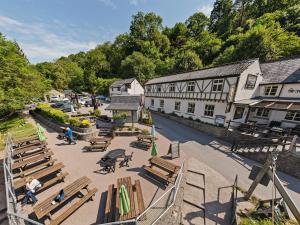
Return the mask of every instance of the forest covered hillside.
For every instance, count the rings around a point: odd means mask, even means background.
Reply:
[[[276,60],[282,58],[300,55],[300,5],[298,0],[235,0],[216,0],[210,18],[198,11],[184,21],[176,23],[173,27],[165,27],[160,16],[152,12],[139,12],[133,16],[128,32],[118,35],[113,42],[104,43],[87,52],[81,52],[57,59],[53,62],[45,62],[34,65],[30,64],[17,44],[0,36],[0,63],[5,66],[0,66],[0,114],[19,108],[30,98],[39,96],[43,91],[48,90],[51,86],[57,90],[72,89],[78,92],[85,91],[92,93],[106,94],[109,86],[115,79],[135,77],[143,84],[148,80],[155,77],[198,69],[251,58],[258,58],[262,61]],[[32,91],[25,93],[29,86]],[[22,94],[26,98],[21,98]]]

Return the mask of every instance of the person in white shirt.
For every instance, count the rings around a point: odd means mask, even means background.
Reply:
[[[34,194],[35,193],[37,189],[41,187],[41,183],[36,179],[35,179],[32,177],[28,177],[26,180],[26,193],[24,198],[22,202],[22,204],[28,204],[30,198],[34,205],[38,200]]]

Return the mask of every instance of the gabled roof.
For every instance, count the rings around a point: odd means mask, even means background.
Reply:
[[[141,105],[141,96],[139,95],[116,95],[111,97],[111,102],[107,108],[105,109],[108,110],[138,110]]]
[[[127,78],[129,79],[119,80],[118,80],[113,83],[112,83],[111,87],[120,87],[126,84],[130,84],[136,79],[134,78]]]
[[[263,75],[263,79],[261,83],[261,84],[276,83],[287,83],[300,82],[300,57],[292,59],[286,59],[278,61],[264,63],[260,64]]]
[[[219,77],[223,77],[233,75],[239,75],[258,59],[249,59],[251,60],[246,60],[220,66],[211,68],[203,69],[201,70],[184,73],[168,76],[161,77],[150,80],[145,85],[154,84],[172,82],[188,80],[192,80],[208,78]]]

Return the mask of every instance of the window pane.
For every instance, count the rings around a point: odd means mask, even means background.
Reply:
[[[295,120],[296,121],[300,121],[300,113],[296,112],[298,113],[295,113],[294,121]]]
[[[295,113],[296,112],[287,112],[286,116],[285,117],[286,120],[293,120]]]
[[[160,107],[164,107],[164,100],[160,100]]]
[[[244,109],[243,107],[237,107],[234,115],[234,119],[239,119],[243,117]]]

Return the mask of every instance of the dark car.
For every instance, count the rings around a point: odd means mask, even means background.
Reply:
[[[86,106],[84,107],[92,107],[93,105],[93,104],[92,100],[87,100],[89,101],[86,101],[84,105]],[[98,101],[96,101],[97,106],[101,106],[103,104]]]
[[[62,102],[57,102],[53,104],[50,106],[53,108],[60,108],[61,107],[66,103]]]

